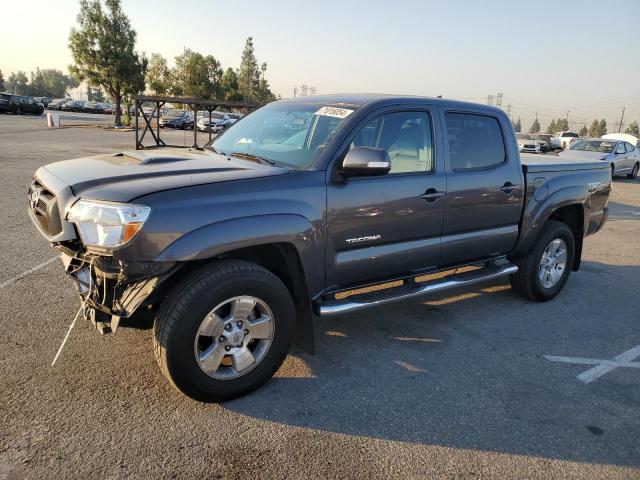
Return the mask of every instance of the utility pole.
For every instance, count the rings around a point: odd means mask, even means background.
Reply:
[[[512,105],[510,101],[507,106],[506,112],[510,119],[511,120],[512,120],[511,115],[511,111]]]
[[[494,104],[494,100],[495,96],[490,94],[487,98],[487,105],[492,105]]]
[[[499,108],[503,107],[502,106],[502,101],[503,93],[499,92],[498,94],[497,92],[496,102],[496,106]]]
[[[626,107],[623,107],[621,116],[619,125],[618,132],[621,132],[622,127],[623,123],[624,114],[625,114]]]

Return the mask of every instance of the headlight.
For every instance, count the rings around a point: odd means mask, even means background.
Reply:
[[[150,207],[141,205],[110,203],[85,200],[79,200],[68,210],[67,220],[75,224],[85,245],[105,248],[109,249],[118,247],[127,243],[141,230],[151,211]]]

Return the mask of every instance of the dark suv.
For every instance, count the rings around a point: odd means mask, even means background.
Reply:
[[[5,113],[12,113],[18,115],[25,113],[29,113],[39,115],[43,114],[44,106],[36,101],[33,97],[15,95],[7,93],[0,93],[0,112]]]

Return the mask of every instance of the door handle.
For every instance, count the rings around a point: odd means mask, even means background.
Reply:
[[[512,194],[515,190],[519,189],[519,185],[515,185],[510,182],[507,182],[499,189],[503,192],[507,194]]]
[[[434,188],[429,188],[424,194],[420,195],[420,197],[429,202],[433,202],[444,196],[445,194],[444,192],[438,191]]]

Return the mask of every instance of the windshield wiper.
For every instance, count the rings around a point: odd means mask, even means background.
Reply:
[[[252,161],[256,161],[260,163],[271,165],[276,165],[276,162],[264,157],[248,153],[242,152],[233,152],[229,154],[229,155],[243,159],[251,160]]]

